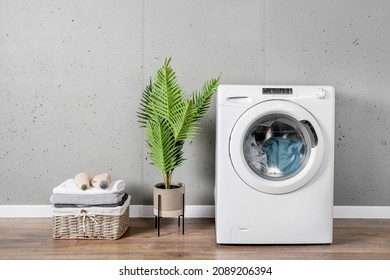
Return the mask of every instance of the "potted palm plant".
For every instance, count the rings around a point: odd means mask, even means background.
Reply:
[[[154,187],[154,213],[157,217],[157,197],[161,195],[161,217],[177,217],[183,212],[184,204],[182,197],[184,193],[184,183],[180,182],[172,182],[172,175],[175,169],[182,164],[184,160],[183,153],[183,147],[186,140],[193,139],[197,134],[199,130],[200,120],[205,114],[210,106],[212,97],[216,93],[219,82],[219,77],[205,82],[201,90],[193,92],[187,99],[177,80],[176,74],[170,65],[171,58],[169,58],[164,61],[163,67],[159,68],[154,79],[150,78],[150,83],[146,86],[143,92],[138,113],[138,119],[141,125],[146,130],[146,138],[150,163],[158,168],[162,173],[163,179],[161,183],[157,183]]]

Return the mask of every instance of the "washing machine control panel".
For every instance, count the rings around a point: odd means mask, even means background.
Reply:
[[[327,91],[323,88],[317,88],[316,91],[316,97],[321,100],[326,99],[328,95]]]

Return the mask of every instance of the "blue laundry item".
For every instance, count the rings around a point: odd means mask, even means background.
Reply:
[[[298,170],[301,165],[301,151],[304,144],[303,144],[302,140],[294,136],[289,136],[285,137],[272,137],[265,141],[262,150],[266,153],[267,159],[267,164],[269,169],[272,168],[272,170],[279,170],[282,176],[286,176]]]

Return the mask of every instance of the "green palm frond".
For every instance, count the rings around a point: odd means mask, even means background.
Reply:
[[[137,112],[138,120],[141,124],[141,127],[146,127],[148,121],[150,121],[152,116],[154,115],[151,108],[151,103],[153,91],[153,87],[151,79],[149,85],[148,84],[143,92],[141,99],[139,111]]]
[[[206,113],[210,106],[212,97],[217,91],[218,86],[220,77],[216,78],[218,79],[211,79],[210,81],[206,81],[203,86],[201,92],[194,92],[191,97],[191,99],[195,106],[197,111],[195,121],[199,121]]]
[[[171,59],[166,59],[162,67],[157,72],[154,80],[148,84],[142,94],[139,111],[137,112],[138,120],[142,127],[146,129],[146,136],[151,164],[155,166],[161,170],[164,176],[164,181],[167,188],[170,188],[170,180],[173,170],[182,164],[184,160],[183,153],[183,147],[186,140],[194,138],[199,130],[199,120],[204,116],[211,104],[211,98],[217,89],[219,78],[208,81],[203,86],[202,91],[193,93],[189,99],[184,99],[184,93],[177,81],[176,75],[170,64]]]
[[[196,115],[196,108],[191,101],[182,102],[182,103],[174,108],[170,122],[174,135],[176,141],[183,141],[194,138],[196,134],[196,130],[194,126],[193,126]]]
[[[169,64],[171,59],[166,59],[163,66],[157,71],[156,78],[153,85],[154,89],[153,100],[153,105],[156,109],[155,111],[158,116],[163,119],[169,122],[172,116],[173,108],[179,105],[183,101],[184,94],[177,81],[175,73]]]
[[[173,170],[180,165],[183,160],[183,153],[181,147],[177,146],[177,144],[170,129],[167,128],[167,124],[160,123],[156,123],[148,122],[146,127],[146,131],[148,142],[149,150],[149,154],[152,164],[164,172],[168,172]]]

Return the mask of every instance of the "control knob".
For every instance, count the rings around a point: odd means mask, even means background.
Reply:
[[[316,92],[316,96],[317,98],[323,100],[321,99],[326,99],[328,94],[327,95],[327,91],[325,89],[321,88],[317,88]]]

